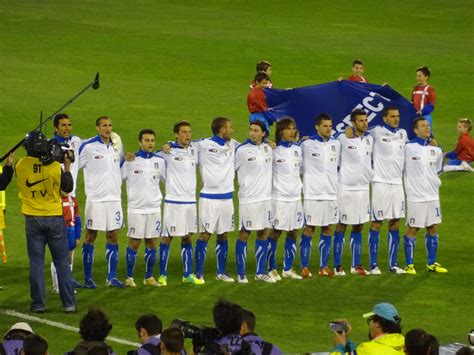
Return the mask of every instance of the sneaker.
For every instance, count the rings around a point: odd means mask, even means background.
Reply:
[[[345,276],[346,274],[342,266],[338,266],[334,268],[334,276]]]
[[[405,274],[408,272],[403,269],[396,265],[392,267],[389,267],[388,271],[391,273],[400,274]]]
[[[160,275],[157,282],[162,286],[167,286],[167,276],[165,275]]]
[[[447,273],[448,271],[447,269],[443,267],[438,263],[434,263],[430,265],[427,265],[427,271],[431,272],[442,273]]]
[[[216,280],[217,280],[230,283],[235,282],[235,281],[229,274],[225,273],[221,273],[216,275]]]
[[[238,283],[247,284],[248,282],[248,278],[247,280],[246,274],[239,274],[237,278],[238,282]]]
[[[470,164],[465,161],[462,161],[460,165],[461,165],[461,166],[464,170],[465,171],[474,172],[474,168],[471,167]],[[440,271],[435,271],[438,272],[442,272]],[[433,263],[432,265],[434,265]],[[428,271],[430,271],[429,269]]]
[[[276,269],[274,269],[270,271],[267,273],[277,281],[281,281],[282,278],[281,277]]]
[[[298,275],[293,269],[291,269],[287,271],[283,270],[282,273],[282,277],[285,278],[298,279],[298,280],[302,279],[302,276]]]
[[[308,270],[310,269],[306,267],[301,270],[301,274],[302,278],[312,278],[312,274],[310,270]]]
[[[39,314],[43,314],[45,311],[45,309],[35,309],[31,308],[30,311],[30,313]]]
[[[59,290],[58,287],[53,287],[51,291],[52,293],[59,294]]]
[[[125,285],[120,281],[117,278],[114,278],[106,280],[106,286],[108,287],[121,288],[125,288]]]
[[[87,279],[89,280],[85,280],[85,282],[83,286],[83,288],[90,289],[96,289],[97,287],[97,285],[95,283],[92,279]]]
[[[158,287],[162,286],[154,277],[150,277],[143,280],[143,284],[149,286]]]
[[[126,287],[135,288],[136,286],[136,285],[133,278],[131,277],[127,277],[125,281],[125,285]]]
[[[415,275],[416,273],[416,271],[414,267],[414,264],[410,264],[405,267],[405,269],[406,273],[411,275]]]
[[[76,306],[74,306],[70,307],[65,308],[65,310],[64,310],[66,314],[72,314],[77,313],[77,309]]]
[[[255,280],[257,281],[261,281],[269,283],[276,283],[277,281],[273,277],[268,275],[269,274],[258,274],[255,276]]]
[[[186,277],[183,276],[182,282],[185,283],[189,283],[193,284],[200,285],[205,283],[203,279],[202,278],[198,278],[193,274],[191,274]]]
[[[75,289],[78,288],[82,288],[83,286],[83,285],[79,283],[79,282],[74,279],[72,280],[73,286]]]
[[[351,274],[358,274],[362,276],[369,275],[370,275],[370,272],[364,269],[365,268],[361,265],[359,265],[355,267],[351,267]]]
[[[199,273],[196,273],[195,275],[196,279],[201,280],[203,285],[205,282],[203,275]]]
[[[372,266],[370,271],[370,275],[380,275],[382,274],[378,266]]]
[[[334,272],[326,266],[326,267],[321,268],[318,273],[319,276],[330,276],[328,277],[334,276]]]

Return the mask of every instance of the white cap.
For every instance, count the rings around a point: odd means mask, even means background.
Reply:
[[[14,324],[13,324],[9,330],[5,333],[4,338],[7,337],[8,334],[14,330],[20,330],[32,333],[33,335],[34,333],[31,327],[28,323],[24,322],[19,322]]]

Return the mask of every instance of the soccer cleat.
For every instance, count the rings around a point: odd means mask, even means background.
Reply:
[[[183,276],[182,282],[185,283],[189,283],[199,285],[201,285],[205,283],[203,278],[198,278],[193,274],[191,274],[186,277]]]
[[[153,277],[149,277],[151,278],[144,279],[143,282],[144,285],[156,287],[161,287],[162,285]]]
[[[235,281],[229,274],[225,273],[221,273],[216,275],[216,280],[230,283],[236,282]]]
[[[239,274],[237,278],[238,282],[238,283],[247,284],[248,282],[248,278],[247,280],[246,274]]]
[[[330,277],[335,275],[333,271],[326,266],[326,267],[321,268],[318,273],[319,276],[328,276]]]
[[[298,279],[298,280],[302,279],[302,276],[298,275],[293,269],[291,269],[287,271],[283,270],[282,273],[282,277],[285,278]]]
[[[269,283],[276,283],[277,281],[273,277],[268,275],[269,274],[258,274],[255,276],[255,280],[257,281],[261,281]]]
[[[270,271],[269,270],[268,275],[269,275],[275,279],[277,281],[281,281],[282,278],[281,277],[276,269],[274,269]]]
[[[125,288],[125,285],[120,281],[116,278],[114,278],[106,280],[106,285],[107,287],[120,288]]]
[[[399,265],[396,265],[392,267],[389,267],[388,271],[391,273],[400,274],[405,274],[408,272],[406,271],[398,266]]]
[[[157,282],[162,286],[167,286],[167,276],[165,275],[160,275]]]
[[[197,278],[195,279],[198,279],[202,281],[202,284],[206,283],[205,282],[203,275],[199,273],[196,273],[195,277]]]
[[[335,267],[334,270],[334,276],[346,276],[346,274],[342,266],[338,265],[340,266]]]
[[[72,281],[74,289],[75,288],[82,288],[83,286],[83,285],[79,283],[79,282],[74,279]]]
[[[85,282],[83,286],[83,288],[90,289],[96,289],[97,287],[97,285],[95,283],[92,279],[87,279],[89,280],[85,280]]]
[[[125,281],[125,285],[126,287],[135,288],[136,286],[136,285],[133,278],[131,277],[127,277]]]
[[[430,265],[427,265],[427,271],[431,272],[442,273],[447,273],[448,271],[447,269],[443,267],[438,263],[434,263]]]
[[[359,265],[355,267],[351,267],[351,274],[357,274],[362,276],[369,275],[370,275],[370,272],[364,269],[365,268],[361,265]]]
[[[306,267],[301,270],[301,274],[302,278],[312,278],[312,274],[310,270],[308,270],[310,269]]]
[[[415,275],[416,273],[416,271],[414,267],[414,264],[410,264],[405,267],[405,269],[406,273],[411,275]]]
[[[380,275],[382,274],[378,266],[372,266],[370,271],[370,275]]]

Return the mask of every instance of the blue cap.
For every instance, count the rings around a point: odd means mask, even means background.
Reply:
[[[399,322],[399,318],[397,309],[391,304],[387,303],[379,303],[373,308],[372,312],[367,313],[363,314],[363,318],[368,318],[374,315],[376,315],[387,320],[398,323]]]

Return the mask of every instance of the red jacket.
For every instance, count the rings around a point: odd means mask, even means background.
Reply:
[[[250,113],[261,112],[265,112],[268,110],[266,102],[266,98],[263,89],[255,88],[253,88],[249,93],[247,97],[247,101],[248,109]]]

